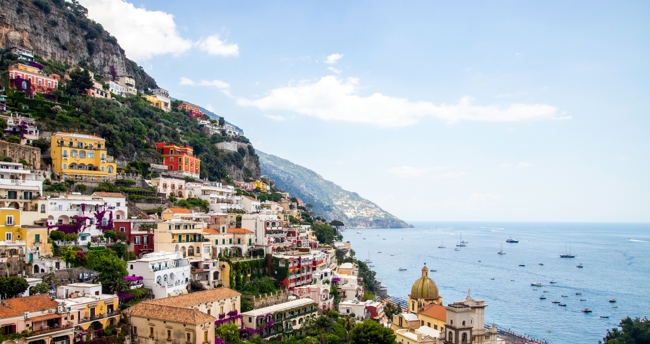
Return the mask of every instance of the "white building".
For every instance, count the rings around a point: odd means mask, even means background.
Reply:
[[[25,169],[21,163],[5,162],[0,162],[0,199],[0,207],[9,207],[10,204],[15,202],[14,207],[17,205],[22,209],[25,202],[29,202],[34,198],[41,195],[43,191],[42,187],[44,179],[48,176],[47,172],[38,170],[32,172],[31,170]],[[2,205],[3,202],[7,204]]]
[[[319,309],[333,309],[333,304],[334,296],[330,294],[330,284],[315,284],[313,285],[308,285],[297,287],[293,290],[294,294],[301,298],[309,298],[317,302]]]
[[[370,318],[370,314],[366,308],[366,302],[363,302],[356,299],[341,301],[338,306],[340,314],[346,316],[350,316],[354,315],[355,320],[360,322]]]
[[[170,100],[168,91],[164,89],[160,88],[157,88],[152,90],[153,96],[157,99],[162,102],[162,110],[167,112],[171,111],[171,100]]]
[[[130,94],[131,95],[137,95],[137,90],[135,86],[135,81],[132,77],[126,76],[120,76],[118,80],[118,85],[122,86],[124,94],[126,95]]]
[[[151,181],[152,186],[156,187],[157,193],[161,193],[167,196],[171,193],[174,193],[175,197],[182,199],[186,198],[185,193],[185,189],[186,181],[182,179],[172,178],[159,177],[157,178],[152,178]]]
[[[38,139],[40,134],[39,130],[34,119],[28,116],[19,114],[13,114],[13,113],[8,116],[2,116],[5,120],[7,124],[7,128],[4,133],[10,135],[16,134],[17,135],[22,135],[21,139],[20,144],[31,144],[33,141]]]
[[[71,319],[74,325],[82,325],[89,324],[98,319],[104,319],[108,318],[110,323],[116,324],[121,316],[118,306],[118,296],[115,294],[102,294],[102,284],[82,283],[74,283],[57,287],[56,294],[56,301],[68,312],[74,315]]]
[[[260,337],[265,338],[272,337],[278,334],[289,333],[295,330],[299,330],[308,318],[314,318],[317,314],[318,308],[315,302],[308,298],[304,298],[283,303],[242,313],[244,327],[257,330],[261,330]],[[283,325],[281,331],[275,326],[266,326],[271,322]]]
[[[127,262],[127,271],[130,276],[142,276],[144,287],[152,289],[155,299],[171,296],[179,295],[187,292],[187,286],[190,282],[191,274],[191,266],[187,258],[182,258],[181,253],[159,252],[153,252],[145,255],[139,259]]]
[[[277,215],[271,214],[269,212],[261,213],[255,214],[244,214],[242,217],[242,228],[249,229],[255,233],[255,244],[257,247],[264,248],[266,253],[271,253],[273,248],[278,246],[287,247],[291,245],[286,239],[286,232],[284,231],[283,222]]]
[[[113,81],[109,81],[108,83],[109,87],[109,92],[117,95],[122,96],[124,95],[124,87],[118,83],[117,83]]]
[[[217,182],[213,182],[209,183],[187,183],[186,188],[185,197],[189,198],[192,197],[201,199],[209,202],[209,212],[226,212],[229,210],[242,209],[241,200],[241,196],[236,196],[234,187]]]
[[[62,195],[48,200],[48,225],[61,229],[56,225],[69,225],[76,224],[79,229],[79,240],[84,246],[90,239],[90,237],[102,234],[103,230],[112,229],[112,220],[126,219],[128,209],[125,197],[120,193],[97,192],[90,196],[74,194],[70,195]]]
[[[258,213],[261,207],[261,202],[251,197],[247,196],[242,196],[241,198],[241,202],[243,209],[244,210],[248,213]]]

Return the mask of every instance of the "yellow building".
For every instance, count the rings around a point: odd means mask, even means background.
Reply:
[[[48,255],[52,254],[50,246],[47,242],[47,227],[30,226],[28,227],[21,226],[21,211],[13,208],[0,208],[0,255],[5,256],[15,256],[26,255],[24,257],[27,262],[31,262],[40,255]]]
[[[258,188],[264,192],[269,191],[270,191],[270,186],[264,182],[259,180],[257,180],[253,182],[252,183],[255,189],[259,189]]]
[[[105,141],[103,138],[97,136],[72,133],[58,132],[51,137],[51,152],[53,171],[63,179],[70,179],[80,181],[104,181],[115,178],[116,174],[116,165],[112,156],[108,156]]]
[[[215,324],[216,318],[197,309],[190,309],[178,307],[161,305],[145,302],[127,308],[124,312],[128,317],[132,331],[131,336],[134,342],[147,343],[174,343],[197,344],[214,343],[215,333]]]
[[[119,320],[121,316],[119,310],[119,301],[117,295],[113,294],[103,294],[101,284],[81,283],[75,283],[57,287],[57,302],[72,314],[78,315],[71,319],[78,328],[82,330],[87,330],[93,322],[99,322],[103,329],[110,325],[115,325]]]
[[[434,331],[444,331],[446,323],[446,309],[443,305],[443,300],[439,293],[436,283],[428,276],[429,270],[426,265],[421,269],[422,276],[416,280],[412,286],[411,292],[408,296],[407,307],[407,311],[394,316],[392,323],[392,327],[398,336],[414,337],[407,341],[410,341],[419,336],[414,331],[418,330],[424,337],[431,336]],[[409,330],[405,332],[403,331],[396,332],[403,329]]]

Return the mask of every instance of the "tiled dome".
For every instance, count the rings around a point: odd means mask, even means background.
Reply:
[[[439,297],[439,293],[438,288],[435,282],[430,278],[428,276],[429,269],[425,265],[422,269],[422,277],[416,280],[412,287],[411,292],[411,299],[436,299]]]

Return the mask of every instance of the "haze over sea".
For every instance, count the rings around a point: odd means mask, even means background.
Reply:
[[[358,259],[365,260],[370,256],[376,276],[387,286],[389,295],[406,298],[414,281],[420,277],[423,264],[438,271],[428,274],[437,284],[445,305],[465,298],[469,288],[473,298],[487,301],[485,324],[495,323],[500,328],[546,340],[550,343],[596,343],[605,336],[607,329],[616,327],[624,316],[639,317],[650,316],[650,300],[647,296],[650,280],[650,224],[610,223],[503,223],[422,222],[416,222],[411,229],[350,229],[343,232],[345,242],[350,241]],[[458,251],[453,251],[461,236],[469,243]],[[569,247],[576,257],[572,259],[559,258]],[[553,304],[552,299],[566,303],[566,308]],[[515,244],[505,243],[510,236],[520,241]],[[542,282],[543,288],[531,287],[532,282]],[[592,314],[581,313],[582,308],[592,308]],[[502,244],[506,255],[497,255]],[[607,302],[613,297],[618,301],[613,304]],[[583,270],[576,267],[577,263],[583,263]],[[547,296],[546,301],[538,298],[543,294]],[[608,315],[610,319],[602,319],[599,315]],[[445,249],[437,248],[444,242]],[[402,266],[408,271],[397,271]],[[575,294],[581,290],[581,297]]]

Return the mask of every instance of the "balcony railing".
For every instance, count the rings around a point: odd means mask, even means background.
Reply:
[[[53,332],[64,330],[72,328],[73,324],[65,324],[67,325],[49,327],[45,326],[44,328],[38,330],[32,331],[31,335],[29,336],[31,337],[48,333]]]

